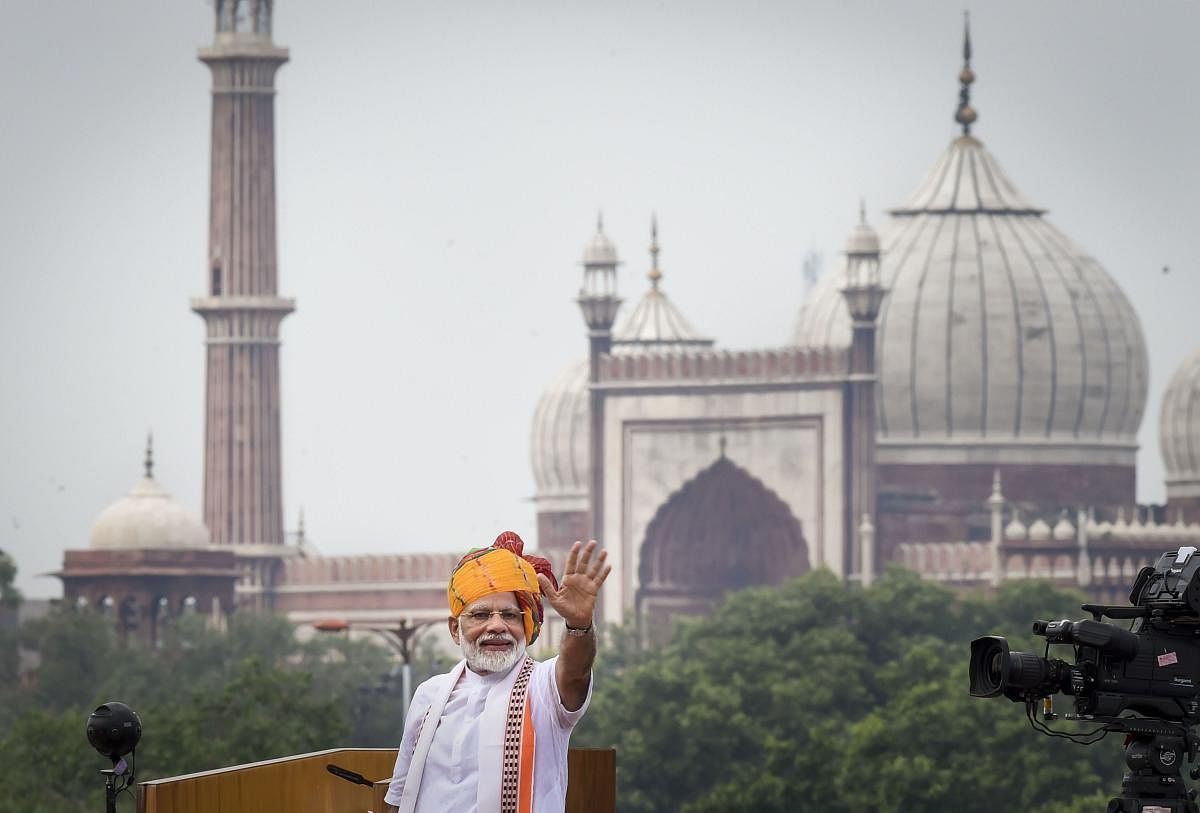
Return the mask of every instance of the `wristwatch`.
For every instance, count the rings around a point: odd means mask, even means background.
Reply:
[[[589,624],[585,627],[580,628],[574,627],[568,624],[565,624],[565,629],[566,635],[576,637],[584,637],[590,634],[593,630],[593,625]]]

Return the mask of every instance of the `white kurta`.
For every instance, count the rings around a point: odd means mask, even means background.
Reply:
[[[415,813],[494,813],[479,810],[480,723],[490,696],[493,704],[507,706],[508,673],[482,676],[465,669],[447,699],[440,721],[426,720],[425,725],[438,723],[420,781]],[[590,704],[591,688],[581,708],[571,713],[563,707],[555,678],[556,658],[536,664],[529,681],[527,696],[535,735],[532,813],[560,813],[564,810],[567,778],[567,752],[570,734]],[[418,729],[429,708],[444,692],[454,670],[421,683],[413,696],[386,802],[399,805],[417,741]],[[496,691],[503,691],[505,697],[493,696]]]

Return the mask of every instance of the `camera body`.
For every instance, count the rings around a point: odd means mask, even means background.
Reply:
[[[1071,645],[1075,650],[1074,661],[1048,658],[1031,653],[1010,651],[1005,638],[987,635],[971,642],[970,691],[974,697],[1006,696],[1015,702],[1026,702],[1060,693],[1074,696],[1077,714],[1115,716],[1127,711],[1190,724],[1200,720],[1200,579],[1200,554],[1191,546],[1163,554],[1154,566],[1143,568],[1132,585],[1129,607],[1083,605],[1093,616],[1091,620],[1034,621],[1033,632],[1052,644]],[[1134,621],[1128,631],[1100,621],[1103,616]]]
[[[1128,632],[1097,620],[1034,622],[1033,631],[1047,638],[1047,644],[1065,644],[1075,646],[1074,661],[1046,658],[1031,653],[1010,651],[1005,639],[996,635],[978,638],[971,644],[970,691],[976,697],[1004,696],[1022,703],[1060,693],[1074,696],[1075,712],[1081,716],[1116,716],[1126,711],[1189,724],[1200,720],[1200,622],[1151,615],[1137,618]],[[1100,611],[1118,608],[1094,608]]]

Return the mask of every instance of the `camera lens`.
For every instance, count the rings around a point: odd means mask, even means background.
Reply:
[[[989,697],[999,695],[1004,689],[1007,677],[1009,651],[1007,642],[1002,636],[984,636],[971,642],[971,656],[969,664],[970,692],[974,697]]]
[[[996,652],[992,657],[988,665],[988,677],[989,681],[997,685],[1001,684],[1004,676],[1003,671],[1003,663],[1005,659],[1005,655],[1000,652]]]
[[[971,642],[971,659],[969,664],[970,694],[979,697],[994,697],[1008,690],[1037,690],[1041,688],[1048,674],[1049,662],[1034,653],[1010,651],[1006,639],[998,636],[985,636]]]
[[[1008,664],[1008,685],[1016,689],[1035,689],[1041,686],[1046,677],[1047,669],[1047,661],[1036,654],[1025,652],[1011,652],[1007,654]]]

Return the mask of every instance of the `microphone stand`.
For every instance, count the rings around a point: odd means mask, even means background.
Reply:
[[[115,769],[103,769],[99,772],[105,776],[105,795],[106,813],[116,813],[116,798],[117,794],[116,781],[116,773]]]
[[[114,761],[113,767],[109,769],[101,769],[100,773],[105,777],[105,813],[117,813],[116,800],[119,792],[129,787],[133,779],[133,774],[123,757]],[[118,788],[115,780],[119,775],[125,778],[123,785]],[[129,770],[128,775],[125,773]]]

